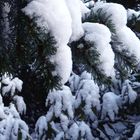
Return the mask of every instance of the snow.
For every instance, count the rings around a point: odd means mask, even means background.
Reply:
[[[81,122],[79,127],[80,127],[81,136],[84,137],[86,136],[86,139],[89,140],[93,140],[94,138],[92,135],[90,127],[84,122],[83,121]]]
[[[125,49],[129,51],[129,53],[134,55],[134,57],[135,55],[138,62],[140,61],[140,52],[139,54],[140,46],[140,41],[133,31],[129,28],[126,26],[124,26],[121,30],[117,31],[116,34],[117,40],[123,44]],[[122,45],[121,47],[123,47]]]
[[[0,96],[0,119],[5,119],[6,117],[4,110],[4,106],[1,94]]]
[[[115,37],[117,38],[118,42],[121,42],[124,46],[125,49],[129,51],[130,54],[136,56],[137,61],[139,62],[140,60],[140,55],[139,51],[140,47],[140,41],[136,36],[132,30],[126,26],[127,22],[127,15],[129,19],[132,15],[132,13],[137,16],[139,14],[134,11],[129,9],[128,12],[125,9],[122,5],[114,3],[102,3],[98,2],[94,5],[96,6],[92,9],[93,11],[94,12],[98,14],[98,16],[103,19],[103,16],[105,21],[104,21],[106,25],[110,22],[113,24],[113,28],[115,29]],[[100,42],[99,39],[99,37],[96,38],[98,38],[98,42]],[[100,13],[98,13],[99,11],[100,10],[101,10]],[[123,47],[122,45],[121,47]],[[107,51],[106,52],[107,54]]]
[[[16,105],[17,109],[20,114],[25,114],[26,112],[26,105],[23,99],[23,97],[17,95],[13,97],[13,99]]]
[[[72,124],[69,130],[68,131],[68,135],[69,133],[68,138],[69,139],[76,140],[80,137],[82,139],[91,140],[95,139],[94,138],[92,135],[90,127],[83,121],[80,122],[80,121],[77,122]]]
[[[42,27],[42,26],[51,30],[57,41],[61,44],[62,42],[66,45],[69,41],[71,35],[71,40],[71,41],[75,41],[82,37],[84,33],[82,26],[82,20],[81,22],[82,15],[90,11],[86,8],[82,2],[83,1],[77,0],[56,0],[58,1],[52,0],[43,0],[45,1],[39,0],[34,0],[31,2],[22,10],[24,13],[32,18],[35,17],[39,17],[36,22],[37,22],[40,27]],[[71,32],[72,33],[72,37],[71,34]]]
[[[140,17],[140,11],[136,11],[132,9],[128,9],[127,12],[127,16],[128,20],[131,20],[133,17],[138,18],[139,15]]]
[[[113,122],[115,118],[115,115],[117,115],[119,110],[120,105],[119,101],[120,103],[120,97],[114,93],[112,92],[108,92],[104,94],[103,97],[102,112],[102,118],[103,120],[106,116],[110,116],[109,117]]]
[[[57,53],[53,56],[51,58],[51,62],[53,62],[55,66],[55,70],[58,75],[60,76],[61,80],[61,84],[65,84],[68,80],[72,71],[72,63],[71,52],[70,48],[66,45],[62,46],[58,48],[57,49]]]
[[[67,111],[69,117],[72,118],[74,117],[73,110],[73,106],[74,98],[69,88],[70,87],[64,86],[63,85],[62,90],[55,90],[49,93],[47,98],[46,101],[46,106],[50,105],[48,104],[50,103],[53,109],[54,113],[54,114],[56,117],[60,117],[60,115],[64,112],[62,111]]]
[[[72,32],[75,39],[76,36],[81,37],[83,34],[83,29],[82,29],[80,24],[82,24],[81,21],[80,3],[79,0],[71,2],[71,1],[60,0],[54,1],[56,0],[43,0],[45,1],[39,0],[34,0],[28,4],[22,11],[31,18],[36,17],[37,19],[37,23],[40,27],[50,31],[53,35],[55,37],[57,49],[56,55],[55,55],[51,57],[51,61],[56,65],[56,72],[52,73],[56,73],[60,76],[62,85],[66,83],[72,71],[72,66],[71,51],[69,47],[67,45],[70,39]],[[71,10],[71,5],[74,6]]]
[[[18,113],[16,108],[14,104],[12,103],[10,103],[9,108],[8,108],[10,113],[11,113],[13,117],[14,115],[14,118],[20,118],[20,117],[19,113]]]
[[[16,89],[20,92],[21,92],[23,83],[19,78],[16,77],[13,79],[12,80],[15,84],[16,85]]]
[[[77,123],[73,123],[70,128],[68,132],[70,139],[75,140],[77,140],[79,135],[79,127]]]
[[[64,139],[64,132],[61,132],[58,134],[57,135],[54,139],[55,140],[60,140]]]
[[[90,11],[81,0],[80,3],[80,7],[82,15],[83,18],[85,15],[86,13],[87,15]],[[93,0],[90,4],[92,5],[94,3]]]
[[[51,120],[53,116],[53,107],[51,107],[48,111],[46,115],[46,118],[47,122],[51,121]]]
[[[93,82],[95,81],[89,80],[84,80],[80,81],[80,83],[78,87],[77,94],[76,106],[80,106],[79,105],[77,105],[81,103],[81,99],[85,100],[86,104],[87,104],[87,108],[85,109],[88,109],[88,107],[96,107],[98,111],[99,109],[100,111],[100,104],[99,97],[100,99],[99,91],[99,87]]]
[[[110,44],[109,44],[111,40],[111,34],[108,28],[104,25],[97,23],[91,23],[85,22],[87,23],[83,23],[83,27],[85,31],[85,37],[84,39],[89,42],[91,42],[94,46],[91,47],[96,47],[98,52],[99,52],[100,56],[99,56],[101,63],[102,64],[98,67],[102,70],[103,69],[105,74],[108,76],[112,76],[113,78],[114,74],[114,54]]]
[[[61,126],[64,132],[66,132],[68,129],[69,120],[67,116],[63,114],[60,115],[60,120]]]
[[[109,127],[108,124],[105,124],[104,127],[105,131],[107,134],[108,135],[112,137],[116,135],[115,134],[114,130]]]
[[[29,130],[27,124],[23,121],[21,120],[19,115],[14,105],[12,104],[9,105],[11,106],[5,107],[2,102],[2,104],[0,106],[0,120],[1,118],[0,125],[0,139],[3,140],[7,140],[11,139],[15,140],[18,139],[19,130],[21,132],[22,136],[22,140],[27,140],[25,139],[30,138],[29,134]]]
[[[17,139],[19,131],[21,131],[22,135],[22,140],[26,140],[28,135],[27,134],[28,130],[29,132],[28,127],[25,123],[26,122],[24,122],[20,120],[16,121],[14,121],[13,124],[11,132],[12,130],[12,134],[10,135],[11,139],[14,139],[12,140]]]
[[[52,33],[56,40],[57,40],[58,44],[67,44],[71,35],[72,31],[71,26],[71,22],[72,22],[70,14],[66,5],[65,0],[34,0],[28,4],[22,11],[31,18],[36,17],[37,19],[36,23],[37,21],[38,26],[43,27],[46,29],[51,30]],[[39,18],[37,18],[38,16]]]
[[[122,88],[121,95],[124,101],[125,102],[129,102],[130,104],[135,102],[136,98],[137,98],[137,94],[132,88],[130,84],[132,83],[128,80],[125,80],[125,81],[122,86]]]
[[[82,26],[82,22],[81,18],[82,18],[81,8],[81,4],[80,0],[65,0],[68,8],[71,15],[72,21],[72,31],[71,42],[74,41],[75,41],[81,38],[84,34],[84,32]]]
[[[113,3],[106,3],[98,2],[94,5],[96,6],[92,9],[95,13],[100,9],[102,9],[101,11],[101,15],[105,16],[107,19],[107,21],[111,21],[113,23],[116,30],[119,30],[125,26],[126,26],[127,22],[127,12],[123,6],[119,4]],[[106,15],[103,15],[104,14]]]
[[[84,107],[83,109],[85,114],[91,118],[89,119],[95,120],[95,118],[96,118],[94,113],[92,109],[94,108],[98,111],[99,111],[101,107],[100,104],[100,99],[99,88],[97,84],[95,84],[93,80],[87,79],[82,79],[79,84],[78,87],[77,91],[76,92],[75,107],[76,108],[78,108],[84,101]]]
[[[121,104],[121,98],[126,95],[129,103],[133,103],[136,100],[137,94],[132,88],[129,82],[127,79],[123,85],[121,96],[109,91],[103,95],[103,98],[100,95],[98,85],[93,81],[94,77],[89,73],[85,71],[79,76],[73,73],[71,77],[70,76],[72,69],[72,65],[71,50],[67,44],[78,40],[84,36],[84,40],[92,44],[91,48],[96,47],[99,54],[100,64],[98,67],[103,70],[106,76],[114,77],[115,73],[114,66],[114,54],[110,44],[111,40],[111,32],[105,25],[97,23],[89,23],[87,22],[82,24],[82,16],[84,17],[90,10],[84,5],[82,1],[78,0],[32,0],[22,11],[31,18],[36,18],[37,25],[48,32],[51,32],[56,41],[56,54],[50,57],[50,61],[57,67],[52,73],[60,76],[62,87],[58,90],[54,89],[48,93],[46,101],[46,107],[49,108],[46,115],[39,118],[35,126],[36,136],[37,139],[46,139],[47,131],[49,126],[55,132],[52,136],[54,140],[58,140],[66,138],[75,140],[79,138],[89,140],[95,139],[93,138],[89,124],[81,120],[80,121],[74,116],[75,110],[81,108],[88,121],[88,119],[93,122],[92,129],[98,127],[98,120],[96,115],[101,115],[101,119],[108,117],[113,121],[115,120],[115,115],[117,115]],[[136,55],[138,61],[140,61],[140,56],[139,52],[140,42],[134,33],[126,26],[127,20],[127,16],[125,8],[119,4],[109,3],[97,3],[92,9],[96,14],[99,9],[101,9],[101,15],[105,14],[108,23],[110,21],[115,25],[116,35],[117,39],[122,42],[125,48],[129,50],[130,53]],[[13,101],[16,101],[16,108],[12,102],[8,108],[4,107],[1,96],[0,97],[0,119],[3,119],[0,122],[0,139],[4,140],[2,133],[9,137],[11,129],[12,131],[11,139],[17,139],[19,127],[22,133],[23,139],[26,139],[28,132],[28,126],[22,121],[20,119],[19,113],[25,113],[26,107],[22,97],[18,96],[14,96]],[[10,75],[6,75],[2,77],[2,81],[0,84],[0,89],[2,85],[2,94],[4,95],[9,92],[13,96],[16,90],[21,92],[23,82],[17,77],[14,78]],[[105,124],[104,127],[108,135],[113,135],[113,130],[110,126]],[[133,138],[137,138],[139,137],[138,133],[140,130],[139,124],[136,126]],[[63,85],[69,80],[70,88]],[[88,7],[93,6],[94,2],[90,2]],[[76,95],[72,95],[73,91]],[[79,47],[83,47],[81,44]],[[100,100],[100,98],[104,99]]]
[[[80,82],[80,77],[74,73],[70,76],[69,81],[69,86],[72,92],[75,92],[77,90],[79,82]]]
[[[22,88],[23,82],[18,78],[17,77],[13,78],[12,75],[10,75],[6,73],[2,76],[2,81],[0,82],[6,86],[4,86],[2,88],[2,94],[4,95],[9,92],[10,92],[11,96],[13,96],[14,95],[16,90],[20,92],[21,92]]]
[[[38,134],[38,138],[39,140],[42,136],[45,130],[46,132],[48,129],[47,120],[46,122],[46,117],[45,116],[41,116],[37,121],[35,126],[35,130]]]
[[[91,1],[88,1],[84,4],[89,8],[90,8],[94,7],[95,3],[93,0],[89,0]]]
[[[92,80],[93,79],[92,74],[86,71],[83,71],[81,75],[80,74],[80,79]]]

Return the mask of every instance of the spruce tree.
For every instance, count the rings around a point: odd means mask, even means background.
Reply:
[[[127,19],[127,11],[121,4],[102,2],[95,2],[88,0],[43,0],[34,0],[30,1],[26,0],[19,1],[14,0],[8,1],[0,2],[0,51],[0,90],[1,94],[0,99],[0,139],[13,140],[20,139],[49,140],[75,140],[82,139],[86,140],[103,139],[130,139],[135,140],[140,139],[139,131],[140,125],[138,121],[134,116],[139,117],[139,106],[140,70],[139,66],[140,58],[140,41],[138,38],[139,31],[135,31],[136,22],[133,22],[134,19]],[[120,3],[127,7],[136,8],[137,1],[129,1],[130,3]],[[137,15],[136,21],[140,18]]]

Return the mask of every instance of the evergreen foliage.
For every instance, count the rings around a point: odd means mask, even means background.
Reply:
[[[140,105],[139,101],[140,83],[140,68],[139,64],[140,58],[137,52],[140,48],[134,45],[126,43],[129,36],[125,38],[127,40],[120,40],[119,36],[121,31],[125,35],[122,29],[126,29],[134,40],[139,43],[138,39],[122,20],[122,27],[118,26],[114,18],[114,11],[120,9],[122,13],[126,16],[126,10],[122,6],[114,4],[109,4],[106,6],[112,6],[111,10],[103,6],[99,6],[90,4],[91,0],[82,0],[84,3],[79,0],[83,5],[88,7],[88,12],[82,13],[83,19],[81,24],[82,32],[76,30],[80,37],[71,42],[69,36],[69,41],[68,45],[61,42],[61,32],[54,32],[49,27],[49,22],[47,28],[38,26],[37,22],[41,16],[26,16],[22,9],[28,5],[31,1],[25,0],[19,1],[14,0],[10,1],[0,2],[0,90],[0,139],[5,140],[65,140],[90,140],[99,139],[104,140],[125,139],[136,140],[140,139],[140,135],[138,133],[140,129],[139,119],[140,113],[139,109]],[[73,70],[66,84],[62,84],[60,75],[56,72],[57,64],[52,58],[57,54],[64,56],[65,51],[69,51],[69,47],[71,48],[73,65]],[[139,18],[134,16],[127,25],[139,34],[135,27]],[[72,7],[67,7],[74,2],[64,0],[64,3],[71,14],[72,25],[74,24],[74,20],[72,11],[76,10]],[[117,0],[127,7],[137,7],[138,0],[128,3]],[[59,61],[66,63],[65,58],[60,56]],[[74,34],[74,28],[70,26],[72,34]],[[9,9],[4,15],[5,6]],[[108,54],[113,61],[109,61]],[[94,30],[90,27],[98,27]],[[60,35],[57,39],[56,35]],[[109,71],[113,70],[113,74]],[[100,2],[99,5],[104,3]],[[40,2],[36,0],[35,2]]]
[[[74,41],[71,45],[71,47],[73,54],[74,70],[75,73],[80,74],[85,70],[86,70],[94,75],[94,80],[99,84],[110,84],[111,82],[109,77],[108,77],[104,74],[104,70],[101,70],[99,67],[99,66],[101,63],[99,59],[100,54],[99,53],[97,50],[96,46],[92,43],[84,40],[84,38],[81,38],[79,41],[75,42]]]

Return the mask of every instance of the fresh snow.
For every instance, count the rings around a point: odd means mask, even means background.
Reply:
[[[67,44],[71,35],[72,31],[71,24],[72,20],[69,11],[65,2],[65,0],[34,0],[28,4],[22,11],[26,13],[25,14],[32,18],[35,17],[37,18],[37,22],[38,26],[43,27],[46,29],[50,30],[55,38],[58,44]],[[40,17],[38,18],[36,17]]]
[[[83,109],[85,114],[90,117],[91,120],[95,120],[96,119],[96,115],[94,113],[92,109],[94,108],[98,111],[100,111],[101,108],[100,103],[100,98],[99,89],[98,85],[94,83],[95,82],[91,79],[91,77],[92,79],[91,74],[90,74],[85,71],[81,74],[79,85],[78,83],[78,87],[76,93],[76,98],[74,104],[75,108],[77,108],[82,104],[84,103],[84,105]]]
[[[106,14],[102,16],[108,17],[107,18],[107,20],[109,20],[113,23],[116,30],[119,30],[125,26],[126,26],[127,22],[127,12],[123,6],[119,4],[115,3],[106,3],[98,2],[94,5],[96,6],[92,9],[96,14],[97,11],[101,9],[101,14]]]
[[[114,74],[114,53],[112,49],[110,44],[109,44],[111,40],[111,34],[109,30],[105,25],[97,23],[93,23],[85,22],[87,23],[83,23],[83,27],[85,32],[85,36],[84,38],[85,40],[90,42],[95,45],[92,47],[96,47],[98,52],[99,52],[100,56],[99,57],[101,63],[99,67],[102,71],[103,68],[105,74],[108,76],[114,76],[115,72]]]
[[[122,96],[124,102],[129,102],[130,104],[135,102],[136,98],[137,98],[137,94],[132,88],[130,84],[132,83],[128,80],[125,80],[125,81],[122,86],[121,96]]]
[[[75,41],[82,37],[84,34],[84,30],[83,32],[81,17],[82,19],[81,6],[80,0],[65,0],[68,8],[71,15],[72,21],[72,32],[71,41]]]
[[[102,112],[102,119],[107,116],[113,121],[115,120],[115,115],[117,115],[119,110],[120,104],[119,105],[120,101],[120,97],[114,93],[112,92],[108,92],[104,94],[103,97]]]
[[[56,73],[60,76],[61,80],[61,84],[65,84],[68,80],[72,71],[72,63],[71,52],[70,48],[66,45],[64,45],[58,48],[57,49],[57,53],[53,56],[51,58],[51,63],[52,61],[55,65],[55,69],[56,67],[55,72],[56,70],[55,74]]]
[[[26,105],[23,99],[23,97],[17,95],[13,97],[13,99],[17,108],[18,112],[21,114],[25,114],[26,112]]]
[[[126,26],[123,27],[123,29],[122,27],[120,31],[119,29],[116,33],[116,37],[119,42],[121,42],[123,46],[120,46],[122,47],[124,46],[125,49],[129,51],[129,53],[135,56],[136,56],[138,63],[140,60],[140,52],[139,54],[140,46],[140,41],[139,39],[131,29]]]
[[[68,132],[69,135],[68,136],[69,139],[76,140],[79,138],[77,137],[82,137],[82,139],[91,140],[95,139],[94,138],[92,135],[90,127],[83,121],[79,122],[77,122],[72,124]]]
[[[49,93],[46,101],[46,105],[47,107],[50,103],[53,109],[54,113],[54,114],[56,117],[60,117],[60,115],[64,112],[62,111],[67,111],[69,117],[72,118],[74,117],[73,106],[74,98],[69,88],[70,87],[64,86],[63,85],[62,90],[58,90],[50,91],[50,93]]]
[[[92,10],[96,13],[100,11],[98,10],[101,10],[100,15],[105,16],[104,19],[109,23],[110,21],[113,25],[114,30],[115,28],[115,33],[116,34],[112,33],[117,39],[117,41],[122,43],[123,44],[119,47],[123,47],[130,52],[128,53],[135,56],[138,62],[140,61],[140,55],[139,51],[140,47],[140,41],[133,31],[129,28],[126,26],[128,17],[129,19],[133,12],[137,17],[138,15],[138,11],[137,13],[131,10],[128,10],[128,13],[127,11],[122,5],[114,3],[105,3],[97,2]],[[98,42],[100,42],[99,39]],[[101,16],[100,18],[102,18]]]
[[[56,55],[52,56],[51,61],[55,63],[56,65],[56,73],[60,76],[61,80],[62,78],[61,83],[64,84],[67,82],[71,72],[72,72],[72,66],[71,51],[67,45],[70,40],[73,41],[77,40],[83,36],[84,32],[82,27],[82,23],[81,19],[83,14],[84,14],[89,11],[88,10],[83,4],[80,0],[56,0],[58,1],[52,0],[43,0],[45,1],[39,0],[34,0],[31,2],[24,8],[22,10],[25,14],[32,18],[35,17],[37,23],[39,27],[44,28],[47,30],[51,31],[57,42],[57,50]]]
[[[134,17],[137,18],[140,16],[140,11],[136,11],[132,9],[128,9],[127,12],[127,16],[128,20],[132,20]]]
[[[0,125],[0,139],[3,140],[7,140],[11,139],[14,140],[18,139],[18,135],[19,131],[19,129],[22,135],[22,140],[26,140],[28,136],[29,137],[30,137],[29,134],[29,129],[26,123],[20,119],[19,113],[17,111],[14,105],[14,104],[11,103],[10,106],[6,107],[4,106],[1,95],[0,96],[0,120],[1,118]]]
[[[2,87],[2,94],[5,95],[5,94],[10,92],[11,96],[13,96],[16,90],[20,92],[21,92],[22,88],[23,82],[18,78],[17,77],[13,78],[12,75],[8,75],[6,72],[2,77],[2,79],[1,83],[5,85],[5,86]]]

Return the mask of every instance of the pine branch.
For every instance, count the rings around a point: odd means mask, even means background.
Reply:
[[[98,12],[94,12],[94,10],[91,10],[90,14],[88,15],[86,15],[84,22],[87,22],[98,23],[106,25],[110,30],[113,34],[114,33],[116,32],[115,26],[112,21],[111,19],[110,21],[110,17],[113,15],[109,14],[111,15],[106,14],[108,13],[102,10],[104,9],[100,8],[96,11]]]
[[[115,66],[116,70],[120,73],[120,79],[123,79],[124,80],[128,78],[128,77],[135,69],[138,64],[136,57],[137,56],[135,56],[128,51],[130,50],[127,50],[124,46],[122,42],[118,42],[118,40],[114,37],[112,37],[112,43],[111,41],[113,52],[114,50],[115,56]]]
[[[77,42],[73,42],[71,45],[72,50],[73,58],[74,65],[78,65],[79,68],[81,64],[83,66],[84,66],[83,70],[81,72],[86,69],[88,72],[92,73],[93,77],[95,81],[96,82],[101,85],[102,84],[104,83],[105,84],[109,85],[111,82],[111,78],[106,76],[104,73],[104,70],[100,68],[101,64],[100,59],[99,60],[100,55],[93,43],[91,45],[91,43],[86,41],[82,38]],[[80,45],[84,46],[81,48],[79,48]]]

